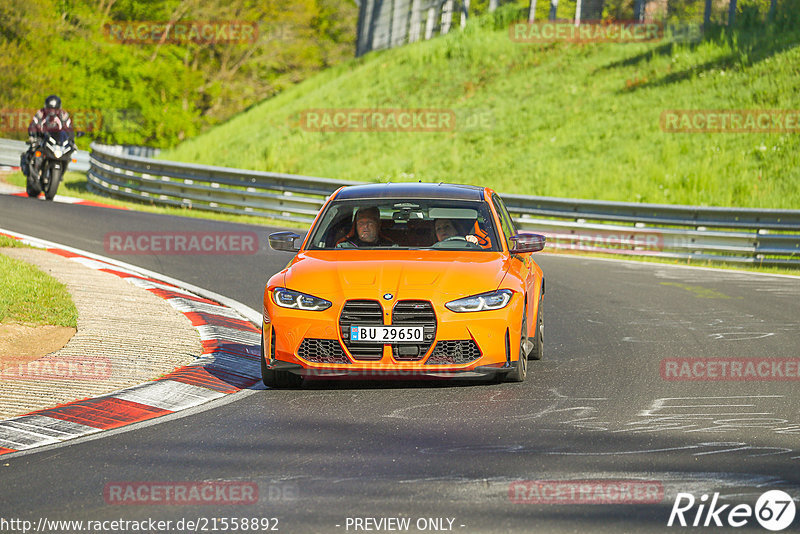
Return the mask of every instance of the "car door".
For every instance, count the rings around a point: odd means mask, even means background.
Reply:
[[[527,298],[526,303],[526,309],[528,312],[528,323],[527,325],[530,332],[532,322],[531,315],[535,309],[537,295],[536,288],[536,271],[533,267],[532,253],[526,253],[524,254],[512,254],[509,261],[508,274],[517,277],[524,285]],[[511,250],[514,244],[511,237],[517,234],[517,229],[502,199],[496,193],[492,195],[492,202],[495,210],[500,220],[503,237],[506,241],[508,249]]]

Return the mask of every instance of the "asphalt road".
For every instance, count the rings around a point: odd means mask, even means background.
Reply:
[[[403,383],[319,383],[288,391],[252,389],[188,414],[169,417],[96,439],[0,460],[0,528],[3,518],[82,520],[173,520],[171,533],[203,530],[174,527],[180,518],[205,521],[206,531],[223,532],[221,518],[277,518],[280,532],[357,532],[355,518],[410,518],[409,532],[451,529],[457,532],[660,532],[682,528],[666,526],[678,492],[691,493],[699,502],[684,514],[691,525],[703,495],[719,494],[719,504],[753,504],[764,491],[778,489],[800,498],[800,420],[797,381],[675,381],[662,378],[661,365],[664,358],[800,357],[800,280],[690,269],[641,263],[601,261],[553,255],[536,256],[546,275],[545,360],[530,363],[528,380],[522,384]],[[0,226],[116,258],[213,290],[259,310],[264,281],[291,258],[265,247],[270,229],[0,196]],[[107,233],[132,231],[254,231],[263,237],[259,253],[251,255],[120,255],[103,249]],[[103,494],[107,484],[133,481],[235,481],[259,485],[257,504],[182,506],[108,504]],[[574,481],[597,481],[640,480],[659,488],[658,502],[606,503],[570,504],[568,492],[559,494],[557,505],[532,502],[555,484],[517,488],[520,481]],[[740,531],[765,531],[753,517]],[[605,496],[612,500],[613,482],[607,483]],[[712,525],[703,530],[733,530]],[[718,517],[726,520],[731,506]]]

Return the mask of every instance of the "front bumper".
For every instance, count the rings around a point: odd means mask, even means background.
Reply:
[[[507,307],[500,310],[469,313],[454,313],[441,306],[436,308],[435,334],[418,357],[410,358],[398,354],[393,345],[377,345],[375,353],[369,356],[353,352],[343,336],[342,307],[316,312],[270,307],[265,314],[263,329],[267,368],[289,371],[302,376],[344,377],[372,377],[376,379],[415,378],[483,378],[507,373],[512,370],[510,363],[518,358],[518,342],[520,333],[522,298],[516,297]],[[389,303],[384,308],[385,324],[394,324]],[[312,347],[317,350],[309,350],[309,341],[313,341]],[[324,358],[318,358],[320,352],[325,354]]]
[[[285,371],[310,379],[385,380],[414,380],[437,379],[456,379],[467,380],[501,378],[513,370],[513,366],[506,363],[499,365],[482,365],[467,369],[454,369],[420,368],[406,370],[402,369],[385,369],[370,367],[361,367],[354,365],[347,368],[308,368],[296,363],[291,363],[278,360],[268,360],[267,368],[272,370]]]

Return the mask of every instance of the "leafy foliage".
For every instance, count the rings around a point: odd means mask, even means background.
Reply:
[[[0,85],[3,89],[2,109],[39,109],[46,94],[60,94],[65,108],[73,114],[80,129],[82,120],[91,137],[106,143],[170,146],[228,118],[254,104],[277,93],[318,71],[353,55],[357,9],[351,0],[38,0],[34,2],[0,2]],[[160,23],[183,21],[238,21],[257,25],[258,35],[254,42],[159,42],[140,44],[120,42],[104,26],[125,21],[150,21]]]

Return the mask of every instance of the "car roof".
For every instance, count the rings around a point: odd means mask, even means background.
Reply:
[[[374,199],[387,198],[416,199],[441,199],[482,201],[485,188],[477,186],[454,184],[409,182],[407,183],[392,183],[370,184],[344,187],[335,198],[339,200]]]

